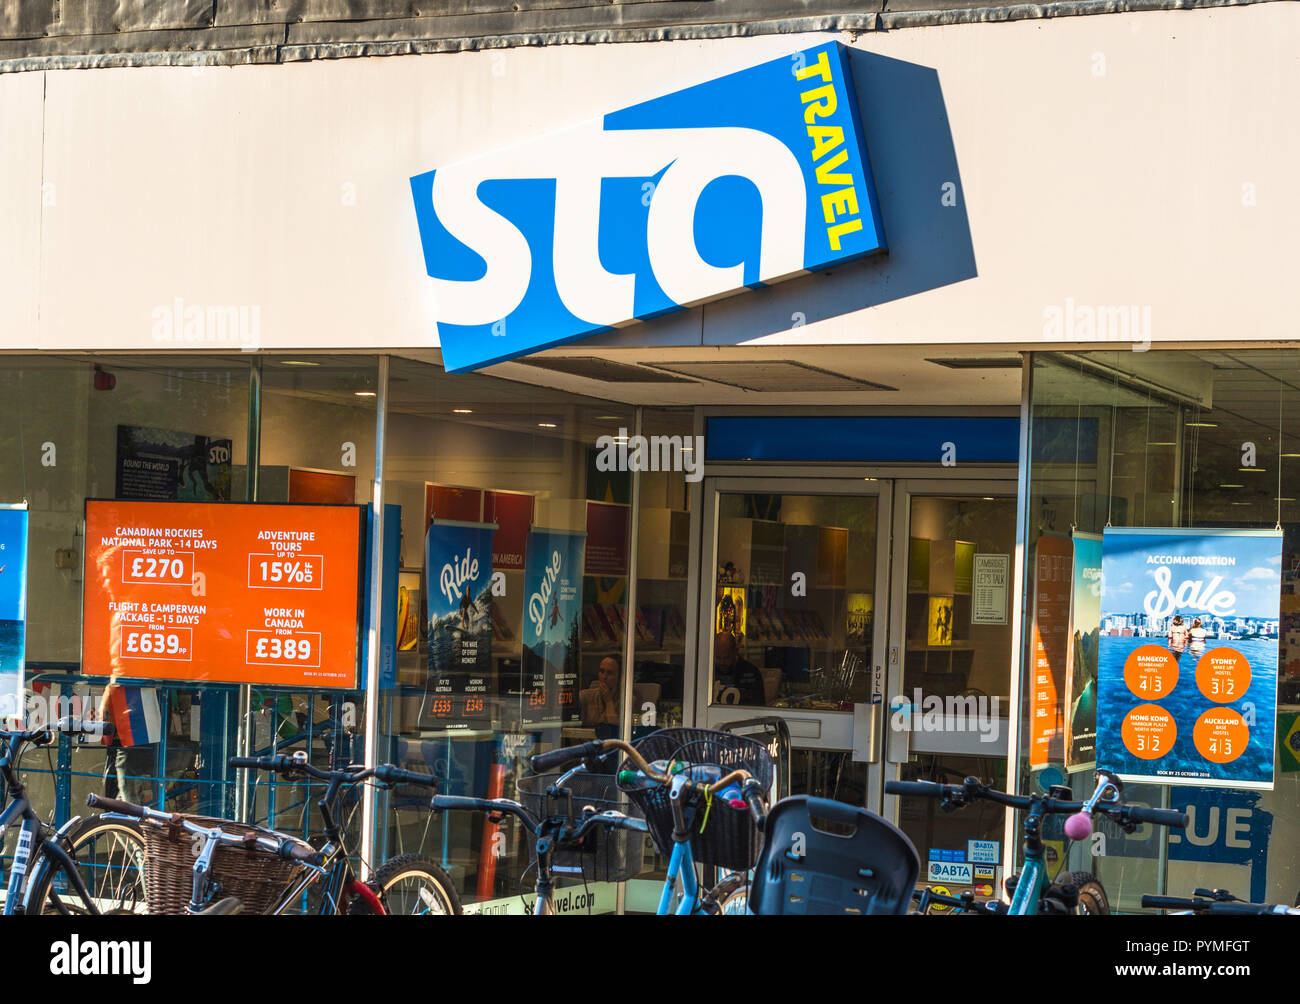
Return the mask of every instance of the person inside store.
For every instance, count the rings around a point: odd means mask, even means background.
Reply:
[[[739,700],[735,702],[727,701],[725,696],[718,698],[724,703],[736,703],[749,706],[762,706],[766,704],[762,676],[758,668],[741,656],[736,639],[731,632],[723,630],[716,635],[714,650],[714,693],[725,695],[726,690],[733,689],[738,692]]]
[[[579,696],[581,720],[584,727],[595,730],[597,738],[617,738],[621,726],[620,695],[621,672],[619,662],[610,655],[601,660],[594,685],[580,692]]]

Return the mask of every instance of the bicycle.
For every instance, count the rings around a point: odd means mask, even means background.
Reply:
[[[317,805],[324,829],[324,843],[320,847],[279,831],[217,819],[190,818],[91,794],[88,804],[143,821],[152,859],[159,863],[148,872],[151,912],[178,913],[231,912],[219,906],[233,896],[245,912],[278,915],[286,913],[316,883],[321,882],[320,915],[381,915],[406,912],[405,884],[414,879],[413,912],[460,913],[459,899],[449,878],[434,862],[408,855],[385,863],[366,884],[353,874],[351,844],[335,820],[334,810],[342,790],[372,778],[381,785],[414,784],[436,787],[436,779],[385,764],[369,770],[356,765],[328,772],[311,766],[304,752],[289,758],[282,755],[229,759],[230,767],[273,771],[293,780],[308,776],[328,783]],[[244,848],[244,855],[218,856],[219,848]],[[192,852],[187,859],[181,831],[190,834]]]
[[[509,815],[519,820],[532,839],[535,874],[533,916],[555,916],[555,876],[581,877],[585,881],[622,881],[640,872],[641,857],[617,831],[647,833],[646,821],[622,811],[627,804],[611,775],[588,772],[592,758],[579,754],[581,762],[561,774],[547,773],[547,765],[557,762],[533,759],[535,775],[519,780],[520,799],[435,795],[431,802],[432,811],[484,811],[489,823],[499,826]],[[574,761],[561,759],[557,764],[568,768]]]
[[[1257,904],[1243,901],[1226,890],[1197,888],[1193,893],[1194,898],[1188,899],[1155,895],[1142,895],[1141,906],[1145,909],[1157,909],[1183,915],[1252,915],[1259,916],[1300,915],[1300,907],[1277,904]]]
[[[687,728],[667,728],[643,737],[634,746],[619,740],[598,740],[533,756],[530,761],[536,773],[581,761],[590,772],[619,751],[627,756],[616,775],[618,785],[644,813],[649,833],[658,852],[670,858],[656,914],[715,915],[745,912],[749,887],[748,871],[754,866],[760,842],[759,829],[766,811],[765,794],[772,784],[772,760],[764,744],[735,734]],[[701,889],[695,864],[715,865],[730,872],[713,888]],[[678,759],[689,749],[697,754],[690,759]]]
[[[0,731],[0,777],[8,794],[8,804],[0,814],[0,837],[15,820],[22,820],[8,878],[3,915],[32,914],[92,915],[142,912],[145,904],[143,835],[135,824],[101,816],[73,817],[55,831],[34,812],[18,770],[22,755],[30,748],[49,746],[61,732],[96,739],[111,731],[111,724],[66,718],[30,731]]]
[[[1088,872],[1072,872],[1064,883],[1048,881],[1041,830],[1043,817],[1052,814],[1070,815],[1065,827],[1066,837],[1074,841],[1085,840],[1092,833],[1092,815],[1099,812],[1115,821],[1126,833],[1132,833],[1141,822],[1185,829],[1189,817],[1180,811],[1124,805],[1121,800],[1123,786],[1117,775],[1100,768],[1096,773],[1097,786],[1092,796],[1085,802],[1072,801],[1069,787],[1053,786],[1048,793],[1019,796],[988,788],[975,777],[967,777],[961,786],[922,781],[887,781],[885,787],[886,794],[939,798],[943,811],[952,812],[977,800],[988,800],[1009,808],[1027,812],[1023,825],[1024,866],[1019,875],[1010,877],[1005,884],[1012,897],[1006,911],[1007,915],[1063,914],[1106,915],[1111,911],[1103,886]]]

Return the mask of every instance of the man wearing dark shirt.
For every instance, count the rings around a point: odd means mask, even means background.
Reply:
[[[739,655],[735,639],[729,631],[722,631],[715,636],[714,671],[715,693],[721,688],[735,688],[739,694],[739,704],[749,706],[762,706],[766,704],[762,677],[758,668]]]

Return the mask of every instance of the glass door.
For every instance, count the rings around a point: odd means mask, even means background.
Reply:
[[[705,481],[697,718],[708,728],[725,728],[731,722],[767,717],[783,718],[791,737],[790,793],[807,793],[861,805],[879,804],[881,784],[877,768],[882,749],[878,726],[883,713],[886,598],[889,579],[890,482],[867,479],[716,478]]]
[[[970,774],[1001,789],[1006,789],[1008,721],[1014,721],[1010,701],[1015,619],[1011,603],[1016,523],[1015,483],[901,480],[894,484],[893,563],[887,660],[889,701],[885,761],[886,778],[957,783]],[[944,813],[933,799],[888,797],[883,800],[883,814],[902,828],[916,846],[922,862],[921,879],[958,893],[970,889],[991,897],[1000,882],[1004,810],[983,802],[957,812]]]

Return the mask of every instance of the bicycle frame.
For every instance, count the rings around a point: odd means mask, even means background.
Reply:
[[[0,770],[12,800],[0,814],[0,835],[17,820],[22,820],[9,874],[3,915],[25,914],[31,905],[27,902],[31,890],[38,887],[48,868],[54,867],[64,872],[89,913],[98,915],[99,911],[93,902],[91,894],[71,857],[62,845],[61,836],[80,823],[80,817],[71,818],[50,840],[46,827],[37,815],[26,796],[24,787],[11,766],[21,742],[15,737],[0,758]],[[37,865],[35,871],[28,874],[33,862]]]
[[[694,913],[699,901],[699,888],[692,848],[688,838],[680,842],[675,840],[664,885],[662,889],[657,915],[690,915]],[[672,910],[672,899],[679,876],[683,887],[681,899],[676,910]]]

